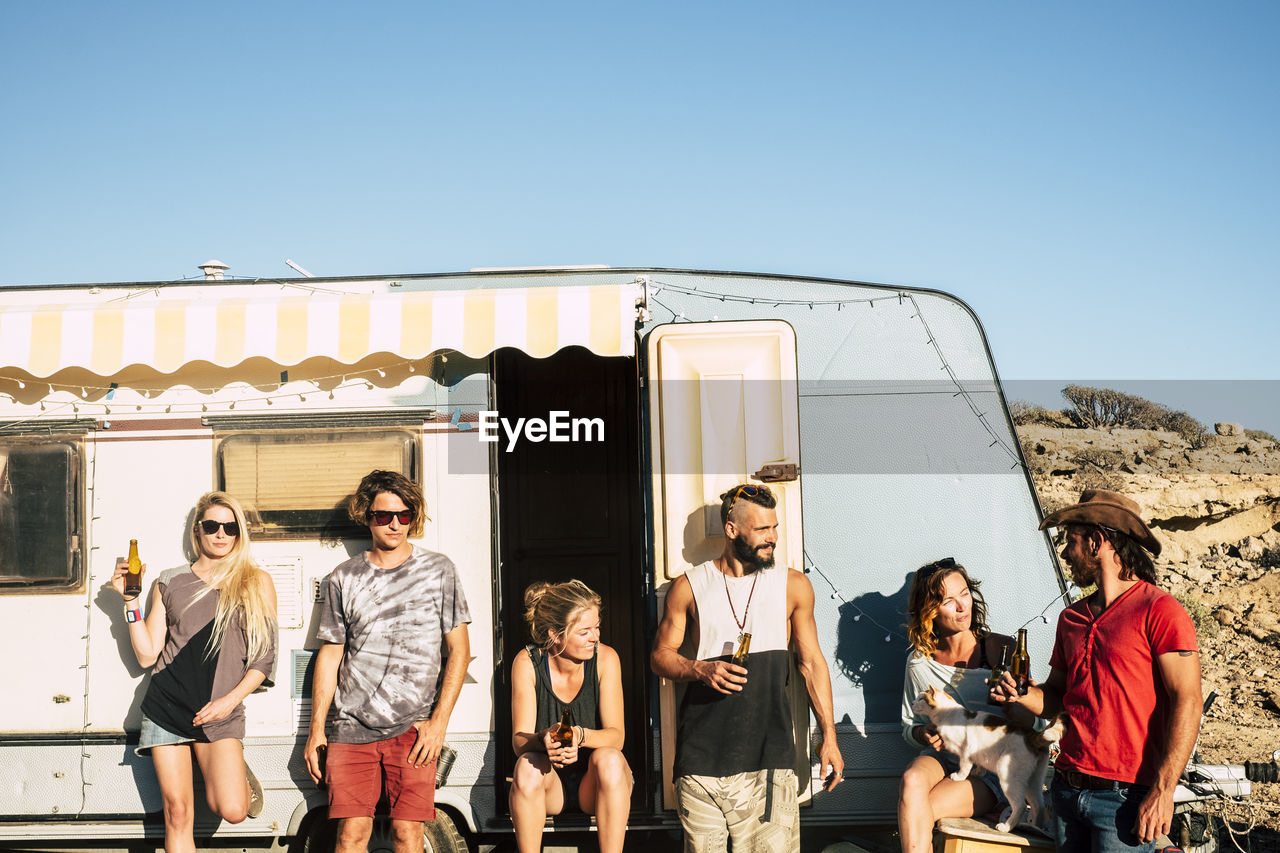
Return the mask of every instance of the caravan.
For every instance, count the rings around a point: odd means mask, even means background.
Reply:
[[[622,658],[628,758],[636,776],[631,826],[675,828],[671,781],[678,688],[649,674],[647,657],[667,586],[686,568],[720,551],[716,496],[734,482],[764,482],[779,495],[778,564],[808,573],[817,595],[816,620],[830,668],[846,783],[822,792],[808,714],[794,716],[805,824],[892,823],[899,775],[910,756],[898,719],[906,641],[902,618],[911,570],[944,554],[959,556],[983,580],[993,628],[1007,633],[1029,622],[1033,661],[1046,662],[1052,630],[1037,616],[1058,608],[1065,588],[1048,540],[1036,530],[1039,512],[981,326],[964,303],[935,291],[806,278],[671,270],[590,268],[361,278],[235,279],[9,288],[0,303],[0,640],[7,649],[0,723],[0,846],[126,846],[164,834],[152,763],[134,755],[145,676],[135,663],[118,603],[103,588],[134,538],[152,573],[190,560],[183,537],[196,497],[214,488],[232,492],[249,510],[255,557],[274,579],[279,599],[280,648],[275,686],[247,698],[246,756],[266,791],[262,816],[232,826],[198,815],[196,835],[240,843],[263,838],[310,848],[327,844],[324,794],[310,782],[303,759],[320,579],[367,543],[337,508],[372,468],[399,470],[422,484],[431,518],[420,544],[449,555],[459,568],[472,613],[472,656],[447,739],[458,755],[436,796],[442,819],[427,832],[431,850],[461,850],[510,832],[505,789],[511,771],[509,667],[524,638],[520,594],[532,580],[580,578],[604,596],[603,637]]]

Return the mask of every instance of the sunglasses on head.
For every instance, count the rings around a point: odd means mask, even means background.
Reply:
[[[414,520],[414,512],[411,508],[401,511],[385,511],[371,510],[369,513],[370,520],[377,526],[386,526],[390,524],[393,517],[402,525],[408,525]]]
[[[952,557],[946,557],[924,566],[918,571],[922,578],[927,578],[940,570],[956,568],[957,564],[956,560]]]
[[[233,538],[238,537],[239,533],[239,526],[236,521],[226,522],[222,522],[206,519],[198,523],[200,528],[204,534],[212,536],[217,532],[219,528],[223,529],[226,535]]]
[[[744,485],[737,488],[734,492],[730,500],[728,511],[732,512],[734,506],[738,498],[744,495],[749,498],[753,498],[762,495],[771,495],[771,491],[765,486]]]

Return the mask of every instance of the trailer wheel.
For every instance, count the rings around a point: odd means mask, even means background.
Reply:
[[[448,813],[443,809],[437,807],[436,820],[424,823],[424,853],[470,853],[466,842]],[[312,821],[301,848],[301,853],[333,853],[336,845],[336,822],[327,819],[322,810]],[[394,838],[390,816],[378,814],[374,819],[373,827],[367,847],[368,853],[394,853]]]

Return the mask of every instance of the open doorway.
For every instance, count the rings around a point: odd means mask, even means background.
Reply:
[[[580,431],[577,441],[519,441],[509,450],[505,435],[497,446],[500,656],[502,671],[494,675],[499,811],[506,812],[507,782],[512,770],[509,670],[515,655],[530,640],[522,614],[523,591],[536,580],[556,582],[577,578],[602,595],[602,641],[616,649],[620,657],[626,710],[624,752],[636,778],[632,810],[646,809],[651,788],[649,777],[650,736],[647,717],[648,652],[644,618],[645,556],[646,543],[640,459],[637,363],[634,358],[597,356],[574,346],[541,360],[507,348],[494,353],[494,374],[497,410],[503,419],[528,418],[550,419],[550,412],[566,412],[569,418],[601,419],[604,440]]]

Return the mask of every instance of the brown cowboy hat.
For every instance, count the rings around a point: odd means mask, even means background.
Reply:
[[[1160,555],[1161,545],[1141,518],[1139,505],[1131,499],[1116,492],[1097,489],[1089,489],[1082,492],[1078,503],[1052,513],[1041,522],[1039,529],[1043,530],[1049,527],[1061,527],[1068,524],[1098,525],[1116,530],[1129,536],[1153,555]]]

